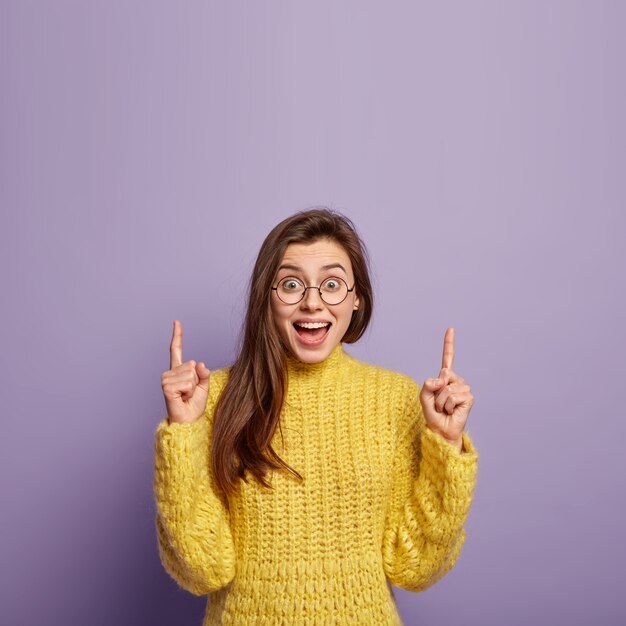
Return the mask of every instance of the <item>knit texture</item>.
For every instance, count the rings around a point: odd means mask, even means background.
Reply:
[[[288,390],[280,419],[283,431],[277,427],[271,444],[279,455],[305,478],[303,482],[284,470],[267,475],[274,489],[270,491],[250,476],[248,484],[241,482],[235,495],[227,499],[215,482],[210,461],[211,428],[215,404],[227,380],[229,367],[212,372],[206,412],[195,422],[187,425],[161,421],[156,428],[154,487],[159,554],[165,569],[179,585],[195,595],[209,595],[203,626],[401,625],[391,585],[414,591],[424,590],[442,578],[457,561],[465,538],[464,524],[470,508],[477,474],[478,455],[467,433],[463,433],[463,453],[426,426],[419,398],[420,387],[408,376],[358,361],[338,345],[323,363],[307,364],[288,359]]]

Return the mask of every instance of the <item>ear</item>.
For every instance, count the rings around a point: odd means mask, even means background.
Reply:
[[[356,299],[355,300],[354,303],[353,310],[357,310],[360,306],[360,300],[358,296],[354,298]]]

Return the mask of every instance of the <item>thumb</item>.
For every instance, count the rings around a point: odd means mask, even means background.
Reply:
[[[196,372],[198,376],[199,380],[199,385],[205,387],[205,383],[209,380],[210,376],[210,370],[205,366],[204,362],[200,362],[196,364]]]

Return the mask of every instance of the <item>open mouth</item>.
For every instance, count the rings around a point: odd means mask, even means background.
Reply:
[[[297,323],[299,322],[293,324],[294,327],[298,336],[304,343],[311,344],[316,344],[321,342],[327,335],[332,324],[328,322],[310,323],[311,322],[303,323]]]

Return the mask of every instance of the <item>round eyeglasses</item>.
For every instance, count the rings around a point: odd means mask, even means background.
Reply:
[[[343,279],[336,277],[332,277],[324,280],[324,282],[318,287],[313,286],[307,287],[298,279],[294,278],[286,278],[281,280],[277,286],[272,287],[272,290],[276,292],[279,299],[286,304],[297,304],[304,298],[308,289],[317,289],[323,302],[329,305],[337,305],[344,301],[350,292],[354,291],[354,286],[349,289],[347,284]]]

